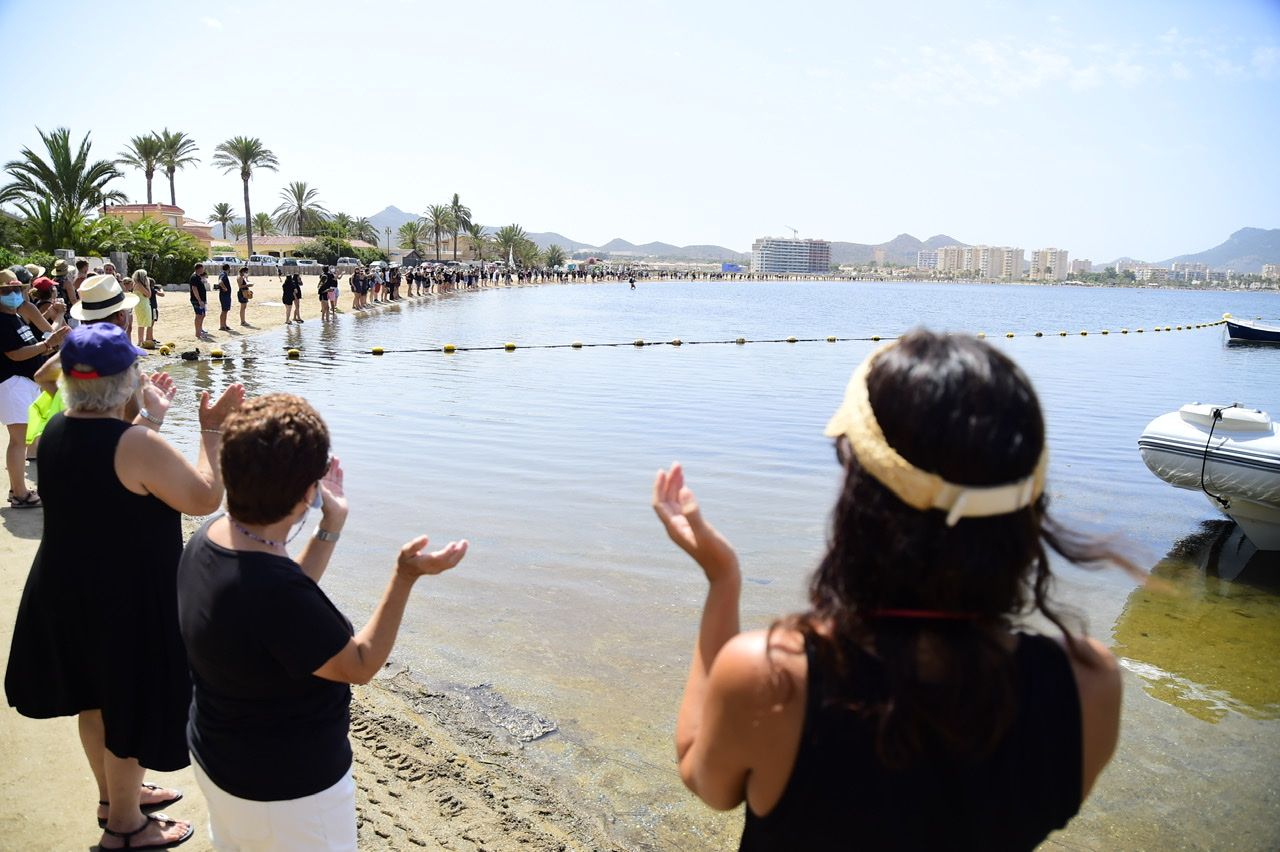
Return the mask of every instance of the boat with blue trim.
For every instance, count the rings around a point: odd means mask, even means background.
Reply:
[[[1234,318],[1229,314],[1223,314],[1230,340],[1280,344],[1280,326],[1270,325],[1259,322]]]

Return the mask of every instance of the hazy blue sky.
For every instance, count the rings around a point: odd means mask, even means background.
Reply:
[[[597,244],[619,235],[636,242],[717,243],[745,251],[756,236],[798,228],[802,235],[863,242],[945,233],[966,242],[1067,248],[1073,257],[1158,259],[1215,245],[1240,226],[1280,227],[1280,1],[1148,2],[649,2],[609,3],[521,2],[433,3],[390,0],[198,4],[169,0],[0,0],[0,27],[16,50],[0,75],[0,160],[38,142],[35,127],[91,131],[96,154],[114,156],[134,134],[167,126],[194,134],[205,163],[178,175],[178,203],[202,218],[218,200],[242,208],[239,180],[208,165],[214,144],[234,135],[258,136],[280,157],[281,170],[254,178],[254,210],[273,210],[284,182],[303,179],[319,189],[328,208],[367,216],[390,204],[416,212],[457,192],[485,224],[515,223]],[[132,198],[143,196],[143,178],[131,171],[123,187]]]

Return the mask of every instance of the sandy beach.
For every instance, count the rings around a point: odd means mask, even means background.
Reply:
[[[522,754],[523,743],[492,723],[469,696],[430,692],[390,666],[373,684],[355,688],[351,732],[357,787],[359,844],[362,849],[547,850],[614,848],[605,826],[584,816],[569,791],[557,789],[531,769]],[[5,744],[0,771],[0,847],[36,850],[64,850],[91,847],[100,835],[93,822],[96,788],[81,749],[74,718],[31,721],[7,706],[0,712],[0,741]],[[249,328],[238,327],[238,313],[231,314],[232,332],[214,332],[215,342],[196,341],[186,292],[169,292],[162,302],[156,341],[177,344],[179,352],[199,346],[203,355],[216,345],[283,325],[284,317],[276,279],[255,279],[256,298],[248,309]],[[0,509],[0,651],[7,665],[12,630],[24,583],[42,534],[43,511]],[[175,773],[149,773],[147,781],[181,789],[186,797],[167,811],[173,817],[195,821],[198,833],[182,849],[209,850],[205,804],[189,768]],[[320,322],[314,277],[304,280],[303,319]],[[188,534],[203,519],[185,518]],[[350,293],[345,290],[341,301],[349,311]],[[27,477],[38,485],[38,475],[32,466]],[[367,613],[350,613],[358,624]],[[216,312],[207,326],[217,327]]]

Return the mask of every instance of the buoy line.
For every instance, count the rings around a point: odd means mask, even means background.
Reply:
[[[447,343],[436,346],[393,349],[375,346],[368,349],[327,351],[326,358],[338,354],[355,354],[379,356],[395,354],[482,352],[498,351],[611,348],[638,348],[662,346],[720,346],[724,345],[874,342],[898,339],[901,335],[876,335],[841,337],[833,335],[809,338],[791,336],[775,338],[734,338],[699,340],[686,340],[678,337],[670,340],[646,340],[639,338],[629,341],[586,342],[576,340],[568,343],[520,344],[511,341],[489,345],[466,345]],[[1006,340],[1021,337],[1086,337],[1090,335],[1144,334],[1147,329],[1123,327],[1114,331],[1109,329],[1047,332],[1008,331],[1002,335]],[[197,350],[180,353],[181,360],[194,361],[244,362],[265,359],[262,355],[234,357],[219,349],[212,349],[208,358],[200,358]],[[1211,328],[1225,324],[1225,319],[1201,323],[1189,323],[1173,326],[1154,325],[1149,330],[1156,333]],[[295,345],[281,347],[288,360],[302,360],[304,351]],[[171,356],[175,347],[167,343],[158,350],[160,355]],[[984,330],[973,334],[980,340],[989,336]]]

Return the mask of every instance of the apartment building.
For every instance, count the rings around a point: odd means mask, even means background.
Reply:
[[[1073,274],[1089,274],[1093,272],[1093,265],[1090,259],[1080,259],[1071,261],[1070,266],[1070,272]]]
[[[923,270],[934,270],[938,269],[939,263],[939,251],[924,249],[917,252],[917,259],[916,268]]]
[[[1030,276],[1033,280],[1049,280],[1058,281],[1065,280],[1070,269],[1067,250],[1062,250],[1055,248],[1046,248],[1032,252]]]
[[[1280,264],[1264,264],[1262,268],[1262,277],[1265,279],[1269,279],[1273,280],[1280,279]]]
[[[755,273],[774,274],[784,274],[788,273],[803,274],[826,273],[830,271],[831,257],[830,241],[809,239],[761,237],[754,242],[752,248],[751,271]]]

